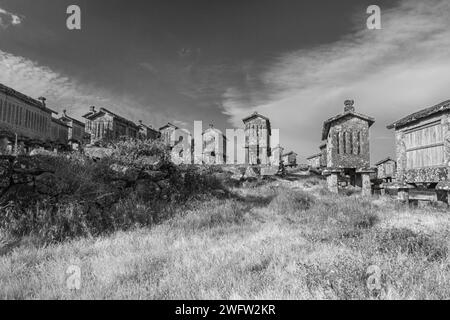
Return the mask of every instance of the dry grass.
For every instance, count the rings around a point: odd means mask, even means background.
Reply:
[[[0,298],[19,299],[292,299],[450,299],[450,267],[448,254],[450,217],[445,210],[432,208],[412,209],[397,205],[389,199],[365,199],[358,196],[334,196],[323,191],[323,182],[315,178],[298,176],[294,179],[284,179],[231,190],[234,196],[228,199],[212,199],[198,204],[188,211],[178,213],[171,219],[149,229],[143,228],[99,238],[81,239],[42,248],[34,247],[31,240],[23,239],[21,244],[0,257]],[[73,264],[80,265],[82,272],[82,288],[77,291],[68,291],[65,281],[67,267]],[[367,268],[376,264],[381,270],[381,290],[369,290],[367,286]]]

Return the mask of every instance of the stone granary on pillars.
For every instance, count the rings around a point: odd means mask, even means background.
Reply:
[[[271,128],[270,120],[266,117],[255,112],[253,114],[243,119],[245,134],[245,163],[252,165],[264,165],[269,164],[269,161],[271,154],[270,144]]]
[[[90,106],[90,111],[83,116],[86,120],[85,130],[91,137],[91,144],[101,140],[108,141],[113,141],[123,137],[134,138],[138,138],[139,126],[132,121],[116,114],[104,108],[96,110],[94,106]]]
[[[297,156],[298,154],[293,151],[291,151],[282,155],[283,161],[284,166],[289,167],[296,167],[297,165]]]
[[[375,164],[377,171],[377,179],[382,180],[384,181],[382,182],[391,182],[395,179],[396,169],[396,161],[390,157],[388,157],[376,163]]]
[[[63,115],[58,119],[63,122],[67,125],[68,129],[68,142],[71,149],[74,150],[78,149],[81,145],[85,144],[85,136],[86,138],[85,131],[85,124],[82,122],[67,115],[67,110],[63,110]]]
[[[159,127],[160,136],[163,142],[170,147],[173,147],[175,144],[175,131],[179,128],[169,122],[168,123],[160,128]]]
[[[388,129],[395,129],[395,134],[397,167],[396,186],[400,200],[408,200],[408,191],[410,188],[429,189],[433,189],[437,190],[436,197],[446,201],[450,204],[450,197],[448,193],[450,192],[450,99],[438,104],[411,114],[387,126]]]
[[[52,140],[52,134],[51,130],[52,122],[52,115],[57,113],[46,106],[46,98],[35,99],[4,85],[0,83],[0,154],[21,153],[27,153],[36,148],[42,148],[53,149],[58,143]]]
[[[150,125],[145,125],[142,120],[139,120],[138,124],[139,128],[139,138],[143,140],[155,140],[159,138],[161,134],[160,133],[159,131],[155,129]]]
[[[321,153],[317,153],[317,154],[312,155],[306,158],[308,166],[311,169],[316,169],[320,168]]]
[[[363,195],[371,195],[371,189],[370,174],[374,172],[374,168],[370,168],[369,129],[375,121],[374,118],[355,112],[354,100],[346,100],[344,103],[344,112],[325,121],[323,127],[322,136],[322,140],[326,140],[327,160],[327,165],[323,173],[327,178],[328,187],[330,191],[337,193],[338,191],[339,180],[345,177],[352,186],[361,186]]]

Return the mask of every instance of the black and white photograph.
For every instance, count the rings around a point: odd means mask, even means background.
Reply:
[[[284,318],[288,314],[281,301],[296,303],[307,300],[450,300],[450,0],[77,0],[0,0],[0,300],[122,300],[161,301],[162,318],[191,319],[237,316]]]

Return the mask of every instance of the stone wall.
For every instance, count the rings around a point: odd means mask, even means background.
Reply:
[[[334,123],[330,129],[329,136],[327,142],[327,168],[370,168],[369,137],[369,127],[367,121],[354,117],[349,116],[338,120]]]

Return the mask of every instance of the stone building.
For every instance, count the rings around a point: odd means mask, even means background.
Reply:
[[[344,104],[344,112],[329,119],[324,122],[322,134],[322,140],[326,140],[327,162],[326,170],[322,173],[327,176],[328,188],[333,192],[338,192],[338,185],[340,178],[345,178],[352,186],[361,186],[363,195],[371,195],[370,173],[374,173],[374,169],[370,168],[369,129],[373,124],[376,121],[371,117],[355,112],[354,100],[347,100]]]
[[[323,168],[327,167],[327,144],[328,143],[324,142],[319,146],[320,154],[321,154],[320,159],[320,167]]]
[[[427,188],[436,188],[437,191],[450,192],[450,101],[448,100],[409,115],[387,126],[387,128],[395,130],[397,173],[396,177],[400,199],[406,200],[409,187],[421,186]],[[446,200],[450,203],[450,195]]]
[[[317,153],[317,154],[312,155],[306,158],[307,162],[309,168],[313,169],[317,169],[321,167],[320,162],[322,154],[321,153]]]
[[[52,118],[51,120],[51,124],[50,128],[52,145],[53,150],[64,150],[68,148],[69,144],[69,127],[66,123],[61,120],[56,118]]]
[[[226,160],[226,138],[221,131],[213,127],[211,124],[210,127],[202,132],[202,138],[203,143],[202,150],[202,162],[205,164],[225,164]]]
[[[246,164],[255,165],[264,165],[269,164],[269,160],[271,155],[270,143],[271,129],[270,119],[255,112],[253,114],[243,119],[245,134],[245,160]]]
[[[158,139],[161,135],[159,131],[155,129],[151,126],[143,124],[142,120],[139,120],[139,137],[142,139],[147,140],[154,140]]]
[[[293,167],[297,166],[297,153],[293,152],[295,151],[291,151],[282,155],[284,165],[289,167]]]
[[[377,169],[377,179],[383,180],[383,182],[391,182],[395,179],[396,169],[396,161],[389,157],[388,157],[376,163],[375,164],[375,165]]]
[[[165,125],[163,127],[159,128],[160,136],[163,142],[170,147],[174,146],[176,141],[175,134],[176,130],[180,128],[174,125],[169,122]]]
[[[37,100],[4,85],[0,84],[0,153],[8,153],[17,152],[14,146],[17,146],[20,152],[28,152],[35,148],[43,148],[41,147],[51,148],[51,124],[52,114],[57,113],[47,107],[44,98]]]
[[[67,115],[67,110],[63,110],[63,115],[58,119],[67,125],[68,129],[68,143],[71,149],[78,149],[82,145],[88,142],[85,138],[86,137],[85,132],[85,124],[82,122]]]
[[[104,108],[101,108],[97,111],[93,105],[89,112],[82,117],[86,119],[85,131],[91,135],[90,143],[92,144],[98,141],[113,141],[123,137],[132,138],[138,138],[139,126],[132,121],[118,115]]]

